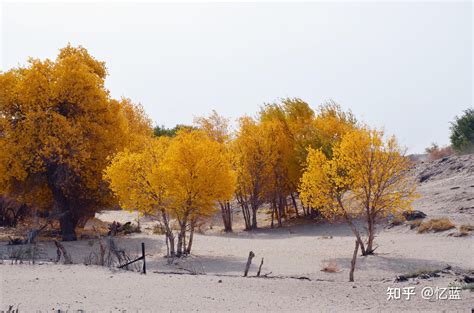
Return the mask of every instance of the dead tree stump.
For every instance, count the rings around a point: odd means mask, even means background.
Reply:
[[[248,273],[253,257],[255,257],[255,255],[253,251],[250,251],[249,254],[245,269],[244,273],[244,277],[247,277]]]
[[[259,277],[260,277],[261,270],[263,265],[264,259],[263,257],[261,260],[261,262],[256,276]]]
[[[356,261],[358,251],[359,247],[359,241],[356,240],[355,243],[355,247],[352,260],[351,261],[351,267],[350,271],[349,280],[350,282],[354,282],[354,273]]]

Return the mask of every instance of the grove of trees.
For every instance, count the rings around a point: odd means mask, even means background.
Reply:
[[[244,116],[239,119],[236,130],[231,130],[229,121],[215,112],[208,116],[196,118],[193,125],[179,125],[169,130],[162,126],[153,128],[142,107],[127,99],[113,100],[104,86],[107,71],[104,63],[96,60],[83,48],[68,46],[61,50],[55,61],[30,59],[28,65],[0,74],[0,195],[7,196],[38,209],[52,212],[59,218],[63,240],[76,240],[75,229],[98,210],[118,205],[122,208],[157,217],[165,237],[170,257],[190,254],[195,230],[200,223],[220,210],[225,231],[232,231],[233,210],[240,208],[247,231],[258,228],[258,213],[265,206],[271,216],[271,226],[281,226],[290,215],[301,216],[319,214],[328,219],[339,217],[348,223],[361,246],[363,254],[372,254],[376,221],[409,209],[415,194],[414,185],[408,174],[411,165],[394,138],[386,138],[383,133],[361,124],[350,111],[345,111],[336,103],[328,102],[313,110],[309,104],[298,98],[285,98],[278,102],[264,105],[255,117]],[[363,241],[353,219],[362,219],[367,226],[367,242]]]

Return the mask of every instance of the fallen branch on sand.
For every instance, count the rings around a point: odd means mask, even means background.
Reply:
[[[236,278],[240,278],[243,277],[239,275],[225,274],[204,274],[187,272],[165,271],[153,271],[153,273],[164,275],[181,275],[202,276],[206,276],[225,277]],[[258,276],[249,276],[246,278],[269,279],[290,279],[305,280],[310,281],[312,280],[308,277],[302,276],[286,276],[284,275],[270,276],[271,272]],[[332,280],[325,280],[317,279],[317,281],[334,281]]]
[[[395,280],[397,282],[401,282],[408,281],[408,279],[413,278],[417,278],[426,279],[434,277],[440,277],[440,273],[448,273],[451,271],[452,267],[448,265],[448,266],[442,269],[428,270],[420,270],[413,272],[401,275],[398,275]]]

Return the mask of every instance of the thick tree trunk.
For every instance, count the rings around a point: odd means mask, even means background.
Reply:
[[[258,206],[254,205],[252,205],[252,223],[251,228],[253,229],[257,229],[257,214]]]
[[[69,211],[60,218],[60,224],[62,239],[64,241],[73,241],[77,240],[77,236],[76,235],[75,230],[78,220],[78,219],[74,217],[70,211]]]
[[[61,231],[62,239],[64,241],[70,241],[77,240],[75,229],[79,220],[79,216],[73,211],[74,207],[72,206],[70,201],[66,197],[62,189],[59,185],[58,180],[60,180],[64,177],[68,170],[67,167],[52,166],[48,168],[48,185],[52,193],[54,204],[54,209],[55,213],[63,213],[59,219]]]

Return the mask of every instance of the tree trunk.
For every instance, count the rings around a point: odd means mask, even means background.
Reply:
[[[77,236],[76,235],[75,230],[77,223],[77,219],[73,217],[71,212],[69,211],[60,218],[60,224],[62,239],[64,241],[73,241],[77,240]]]
[[[257,229],[257,214],[258,206],[253,204],[252,205],[252,223],[251,228],[253,229]]]
[[[174,257],[176,255],[175,248],[175,238],[173,234],[174,233],[169,233],[171,234],[166,234],[169,245],[169,255],[170,257]]]
[[[366,256],[366,250],[364,246],[364,244],[360,235],[357,229],[351,220],[346,215],[346,222],[347,222],[356,238],[356,239],[359,243],[361,250],[362,255]]]
[[[186,221],[184,221],[179,223],[180,225],[180,231],[178,235],[177,251],[176,255],[178,256],[176,257],[180,257],[186,252],[185,247],[186,226]]]
[[[236,193],[236,198],[237,200],[241,206],[243,216],[245,224],[245,230],[250,230],[251,228],[251,224],[250,213],[249,204],[248,202],[241,193]]]
[[[282,198],[280,194],[278,197],[278,213],[277,217],[278,223],[278,227],[282,227],[282,219],[284,212],[283,213],[284,208]]]
[[[271,228],[275,227],[274,226],[274,220],[276,207],[274,199],[272,202],[272,206],[271,221]]]
[[[186,254],[190,254],[192,246],[193,240],[194,231],[196,222],[196,220],[192,220],[194,221],[191,221],[190,229],[190,233],[189,238],[188,245],[186,249]]]
[[[375,236],[375,230],[374,219],[371,217],[369,217],[368,220],[368,239],[367,244],[364,255],[371,255],[373,254],[375,249],[373,249],[373,243]]]
[[[340,208],[342,209],[343,215],[344,218],[350,227],[358,242],[359,242],[362,254],[362,255],[366,255],[366,251],[364,245],[364,244],[359,233],[352,220],[350,216],[344,208],[342,201],[339,197],[337,200]]]
[[[161,210],[162,214],[163,224],[165,228],[165,234],[168,245],[169,243],[168,250],[168,256],[170,257],[174,257],[175,255],[175,243],[174,239],[175,239],[173,232],[170,227],[169,222],[169,218],[164,209]]]
[[[48,179],[48,186],[50,189],[53,197],[54,205],[53,211],[56,213],[63,213],[59,219],[61,231],[62,239],[64,241],[72,241],[77,240],[75,229],[79,220],[79,216],[73,212],[73,208],[70,201],[69,202],[60,186],[58,188],[58,177],[63,177],[68,169],[65,167],[52,166],[48,168],[47,181]]]
[[[354,281],[354,276],[353,276],[355,268],[356,261],[358,249],[360,244],[359,245],[359,241],[356,240],[355,243],[355,247],[352,260],[351,261],[351,267],[349,277],[349,281],[352,282]]]
[[[298,208],[295,197],[293,193],[291,193],[292,202],[295,210],[296,216],[297,217],[299,217],[299,213]]]
[[[250,212],[248,204],[243,204],[242,207],[242,211],[244,219],[245,225],[245,230],[251,230],[252,225],[251,223]]]
[[[222,218],[223,218],[224,230],[226,232],[232,232],[232,213],[231,206],[229,201],[224,201],[226,202],[219,202],[221,208]]]

